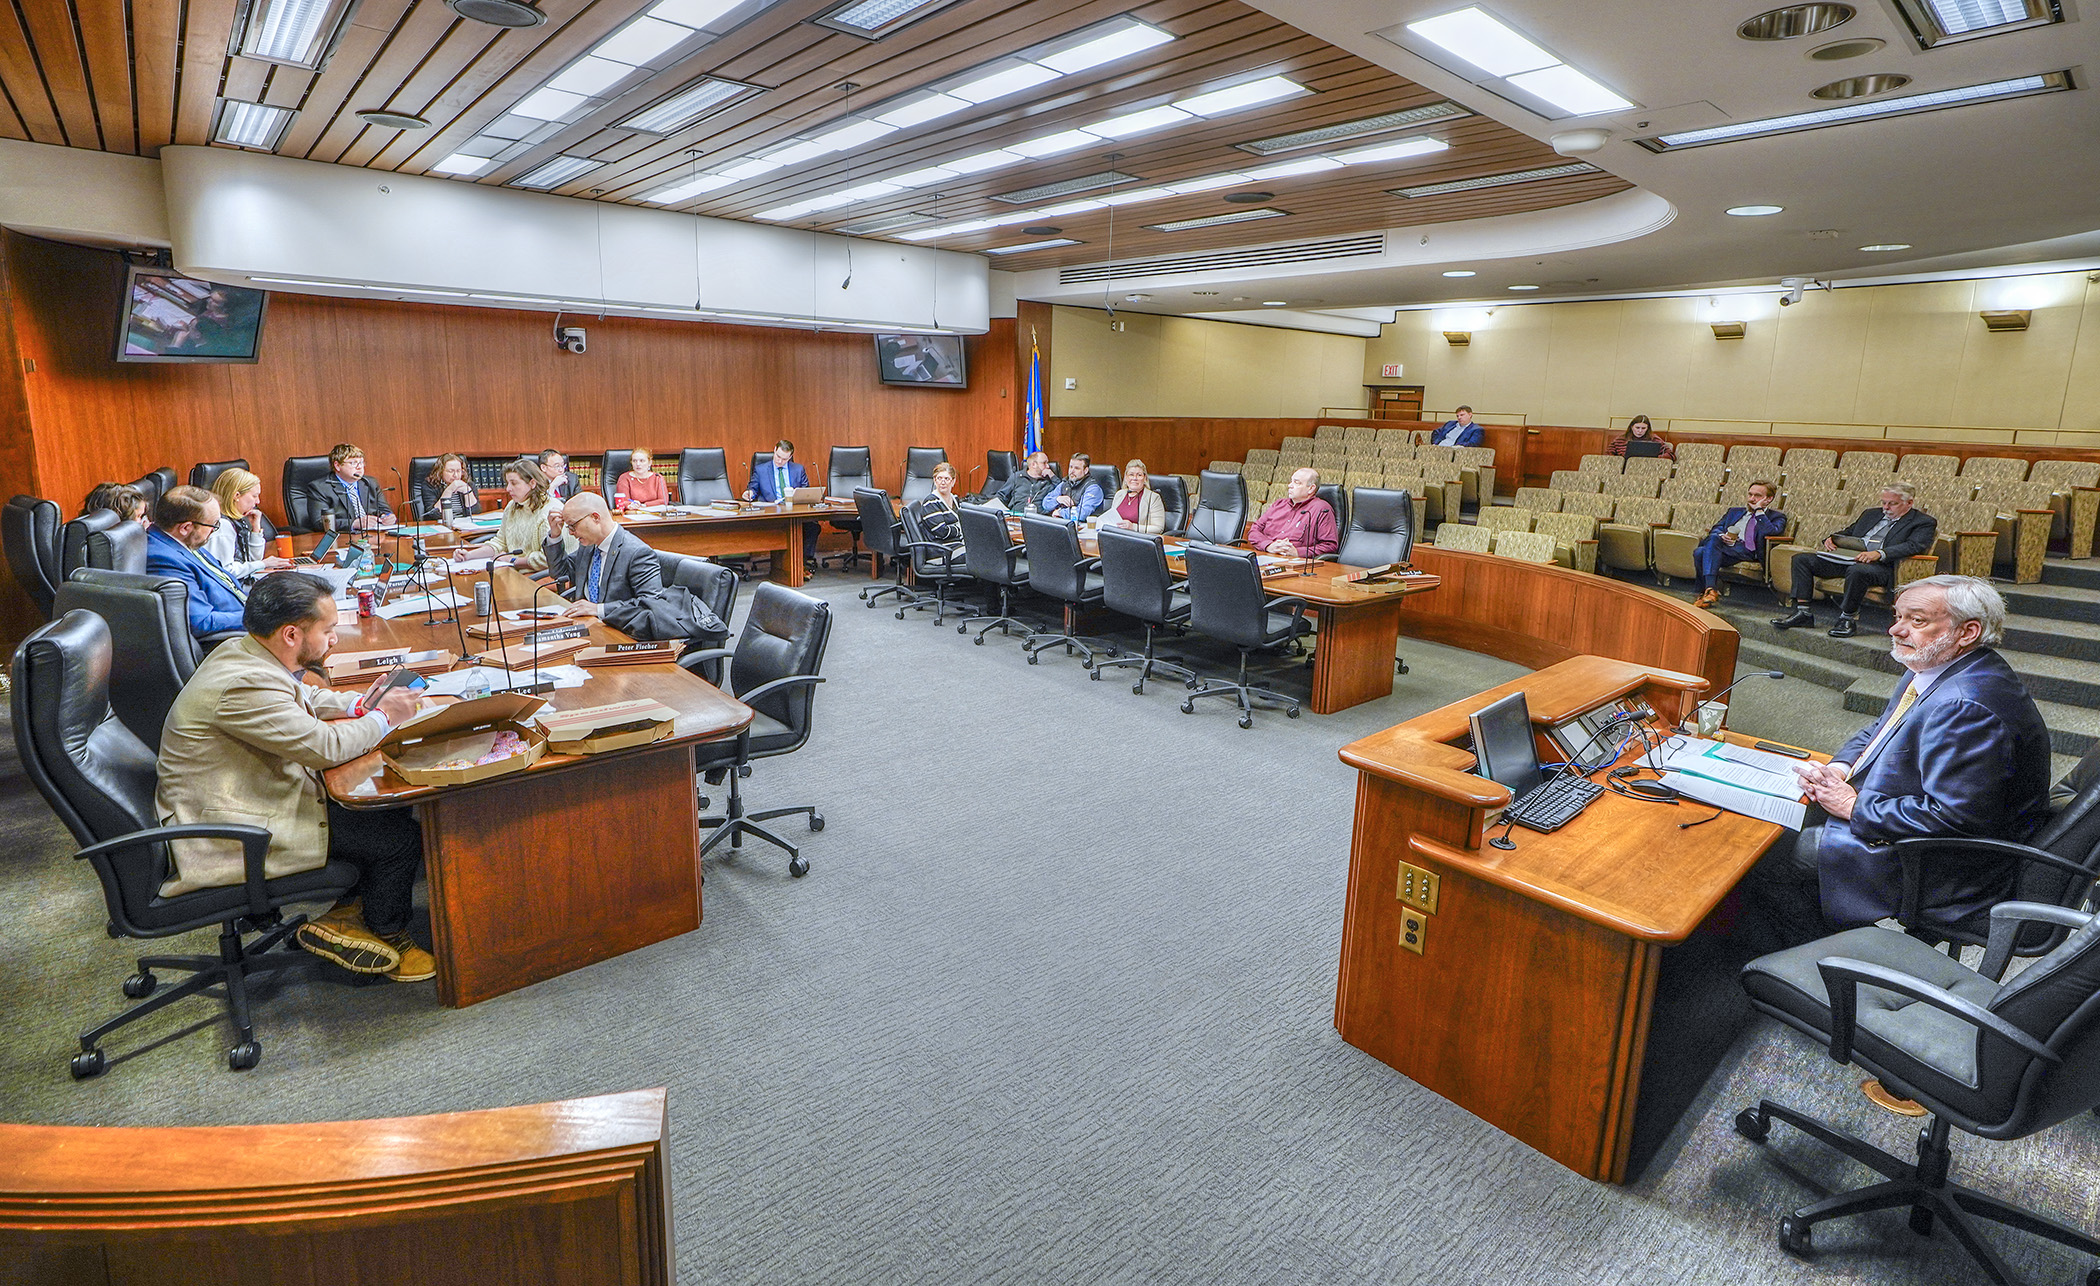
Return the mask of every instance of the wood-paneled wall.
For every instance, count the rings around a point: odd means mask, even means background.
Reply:
[[[831,445],[871,446],[877,480],[900,478],[907,446],[942,446],[965,468],[1017,443],[1025,372],[1017,369],[1015,321],[996,319],[989,334],[967,339],[970,388],[949,392],[883,386],[877,380],[873,340],[868,335],[569,315],[562,321],[588,330],[588,351],[579,357],[555,349],[550,314],[277,294],[270,301],[258,364],[251,365],[118,364],[111,358],[122,276],[118,255],[9,234],[6,239],[15,335],[36,370],[21,377],[34,439],[36,486],[70,515],[96,481],[130,479],[164,463],[183,475],[195,461],[246,457],[265,480],[266,507],[281,516],[278,477],[283,459],[350,441],[365,447],[375,479],[389,485],[411,457],[449,450],[489,456],[552,446],[581,457],[620,447],[723,446],[738,479],[749,456],[786,436],[814,476],[821,476]]]

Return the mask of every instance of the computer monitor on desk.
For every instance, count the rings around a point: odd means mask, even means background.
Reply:
[[[1504,697],[1472,713],[1469,718],[1478,775],[1496,781],[1509,789],[1513,800],[1521,799],[1541,783],[1543,776],[1539,764],[1525,695],[1520,691]]]

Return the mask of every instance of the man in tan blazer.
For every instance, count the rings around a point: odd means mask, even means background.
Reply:
[[[319,773],[373,750],[392,728],[413,715],[417,699],[404,689],[390,692],[368,711],[359,696],[301,684],[298,673],[321,663],[336,643],[337,609],[328,583],[303,573],[283,570],[258,580],[244,605],[243,634],[212,651],[183,688],[166,719],[157,765],[156,812],[163,824],[234,823],[263,826],[273,834],[264,871],[271,878],[317,868],[335,859],[359,869],[358,895],[296,931],[299,945],[348,969],[408,983],[435,977],[435,960],[408,935],[413,883],[421,863],[420,828],[408,809],[349,811],[326,798]],[[243,882],[240,846],[229,841],[197,840],[172,843],[176,874],[162,886],[164,895]]]

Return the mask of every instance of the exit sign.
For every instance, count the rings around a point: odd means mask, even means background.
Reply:
[[[1399,363],[1386,363],[1381,366],[1381,378],[1398,378],[1402,376],[1403,370],[1403,365]]]

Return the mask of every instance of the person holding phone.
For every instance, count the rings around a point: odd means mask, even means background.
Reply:
[[[271,832],[264,876],[274,878],[344,861],[359,870],[355,894],[295,932],[300,947],[354,972],[412,983],[435,977],[435,960],[409,935],[414,881],[422,863],[421,830],[410,809],[345,809],[328,798],[319,778],[323,771],[368,753],[417,710],[418,699],[410,688],[390,688],[384,678],[360,696],[300,683],[298,675],[321,664],[336,644],[337,610],[330,584],[306,573],[279,570],[258,579],[243,608],[242,635],[208,653],[179,694],[166,720],[156,768],[155,816],[170,824],[250,824]],[[170,843],[174,872],[162,887],[163,897],[205,887],[239,886],[246,876],[240,846],[228,840],[195,840]]]

